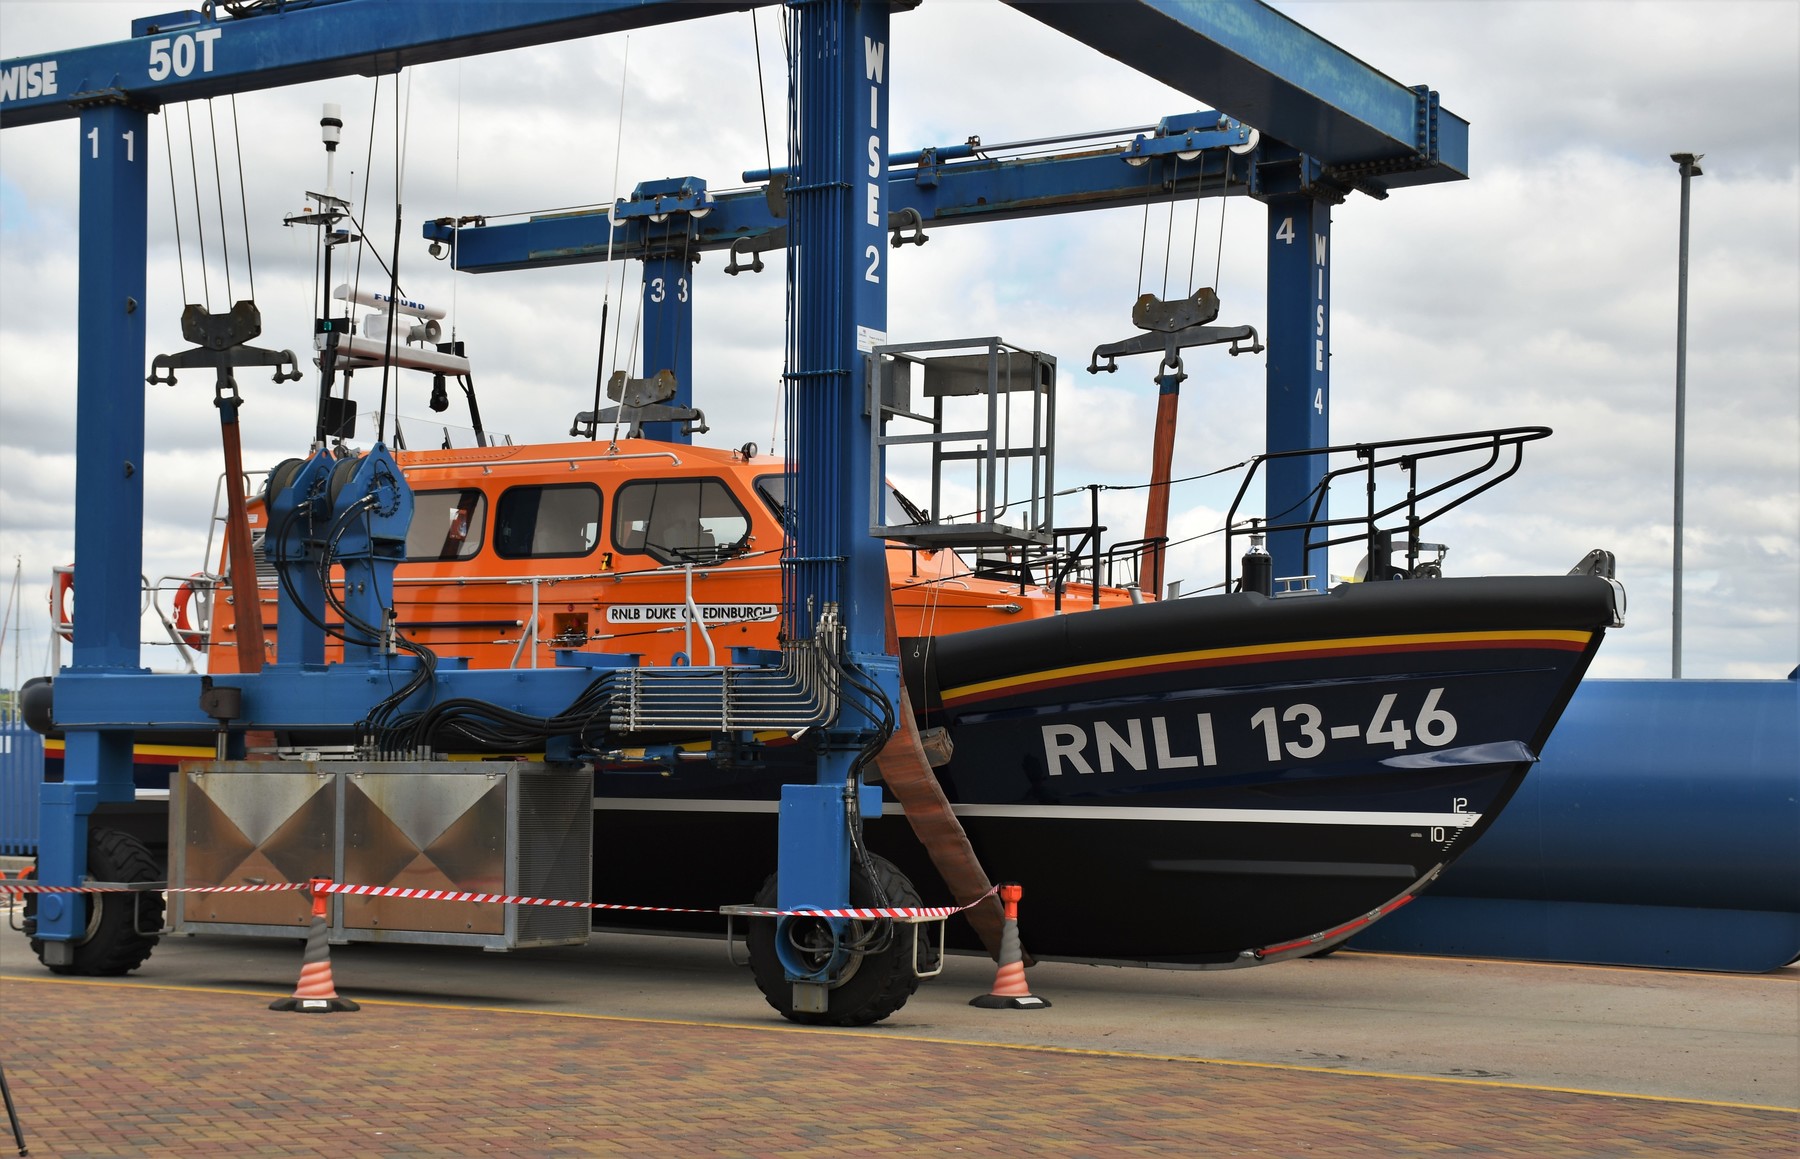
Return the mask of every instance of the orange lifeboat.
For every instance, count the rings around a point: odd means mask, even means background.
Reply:
[[[548,666],[553,648],[635,654],[647,665],[728,663],[732,647],[771,649],[779,646],[784,462],[777,456],[622,438],[615,444],[580,442],[396,452],[416,499],[405,559],[395,570],[395,613],[400,631],[442,655],[465,656],[475,668]],[[926,550],[890,543],[888,557],[898,632],[901,637],[936,636],[1080,609],[1133,603],[1129,588],[1088,583],[1063,584],[1060,604],[1046,577],[1028,568],[1001,569],[950,549]],[[260,499],[248,505],[256,546],[262,624],[273,656],[277,596],[274,569],[261,550],[266,522]],[[223,589],[211,620],[210,669],[215,673],[238,671],[234,647],[239,616]],[[220,560],[220,574],[229,574],[228,551]],[[326,658],[342,658],[334,640]]]

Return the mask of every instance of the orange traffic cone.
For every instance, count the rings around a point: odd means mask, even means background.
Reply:
[[[330,878],[313,878],[310,884],[312,895],[312,917],[305,948],[301,975],[293,996],[272,1002],[269,1009],[279,1011],[322,1013],[360,1010],[359,1004],[338,996],[333,985],[330,965],[326,910],[328,896],[321,887],[330,885]]]
[[[996,980],[990,993],[972,999],[969,1005],[985,1008],[1035,1009],[1048,1008],[1051,1004],[1048,1000],[1032,995],[1027,984],[1021,944],[1017,923],[1017,911],[1023,888],[1017,884],[1004,884],[998,889],[1004,906],[1004,921]]]

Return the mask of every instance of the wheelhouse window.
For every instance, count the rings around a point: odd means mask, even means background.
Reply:
[[[779,520],[785,520],[787,478],[785,474],[774,474],[758,477],[755,481],[754,486],[759,495]]]
[[[513,487],[502,493],[496,504],[494,545],[496,553],[503,558],[564,558],[590,555],[597,543],[601,512],[601,495],[597,486],[585,483],[552,485]]]
[[[406,557],[408,561],[449,561],[470,559],[480,551],[485,531],[487,504],[485,495],[479,488],[420,491],[414,493],[414,514],[407,534]]]
[[[717,478],[702,479],[634,482],[623,485],[616,492],[612,535],[614,547],[620,552],[646,554],[665,564],[717,562],[743,550],[749,541],[750,519],[728,486]]]

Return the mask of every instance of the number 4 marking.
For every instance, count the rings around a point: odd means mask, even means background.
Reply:
[[[1274,236],[1278,240],[1291,245],[1295,239],[1294,218],[1290,217],[1284,218]]]
[[[1372,745],[1383,743],[1391,744],[1396,750],[1405,750],[1412,734],[1401,721],[1388,719],[1397,699],[1396,693],[1387,693],[1382,697],[1365,735],[1366,743]]]
[[[1313,405],[1316,412],[1322,415],[1324,411],[1323,395],[1322,388],[1315,390],[1315,397],[1313,401]]]

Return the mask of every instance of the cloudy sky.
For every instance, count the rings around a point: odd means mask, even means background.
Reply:
[[[1401,83],[1431,85],[1470,128],[1472,180],[1347,201],[1333,214],[1333,439],[1339,442],[1521,424],[1551,425],[1556,437],[1530,447],[1522,475],[1435,526],[1451,574],[1564,572],[1592,546],[1614,550],[1631,599],[1629,622],[1602,649],[1597,676],[1667,676],[1670,646],[1674,339],[1678,178],[1670,151],[1707,154],[1693,193],[1684,659],[1688,677],[1782,677],[1800,661],[1800,4],[1779,0],[1707,3],[1320,3],[1276,6]],[[607,268],[597,265],[533,273],[458,275],[425,256],[417,222],[456,213],[504,214],[601,202],[641,181],[693,173],[724,189],[765,160],[752,15],[742,13],[630,34],[613,37],[415,68],[400,83],[407,106],[401,282],[411,296],[446,304],[472,353],[488,426],[520,440],[560,437],[589,400]],[[1142,288],[1186,293],[1191,250],[1203,285],[1217,268],[1223,322],[1264,326],[1263,206],[1237,198],[998,225],[934,229],[930,244],[893,253],[889,334],[895,341],[995,334],[1060,358],[1060,482],[1134,483],[1146,469],[1155,395],[1146,359],[1096,380],[1082,371],[1094,345],[1130,335],[1129,306]],[[0,685],[45,667],[44,599],[50,566],[72,559],[77,127],[64,123],[0,132],[0,591],[22,562],[22,611],[0,657]],[[1147,124],[1196,104],[990,0],[931,0],[892,21],[894,146],[1003,141]],[[388,251],[396,183],[392,82],[355,78],[238,96],[251,254],[267,346],[307,347],[313,262],[312,234],[279,225],[323,179],[316,123],[323,100],[345,108],[340,191],[369,206],[369,235]],[[244,297],[249,275],[236,189],[230,100],[152,117],[150,354],[178,350],[183,272],[190,299]],[[722,445],[771,441],[781,365],[782,291],[779,269],[731,279],[710,255],[696,274],[696,392]],[[220,458],[210,381],[150,389],[146,573],[181,576],[202,568]],[[1189,356],[1176,474],[1233,463],[1262,449],[1262,363],[1213,350]],[[122,38],[155,4],[0,2],[0,58]],[[312,384],[276,386],[244,375],[246,462],[265,465],[304,452]],[[1193,537],[1219,526],[1230,487],[1211,483],[1176,490],[1171,535]],[[1171,573],[1200,588],[1221,575],[1218,538],[1179,547]],[[415,446],[441,438],[419,384],[401,397]],[[1141,492],[1109,491],[1103,517],[1115,530],[1142,526]],[[770,99],[783,92],[776,13],[760,13]],[[198,249],[189,135],[195,140],[208,251]],[[221,231],[211,175],[216,126],[229,220]],[[176,662],[164,646],[145,649],[147,665]],[[164,148],[175,153],[173,199]]]

